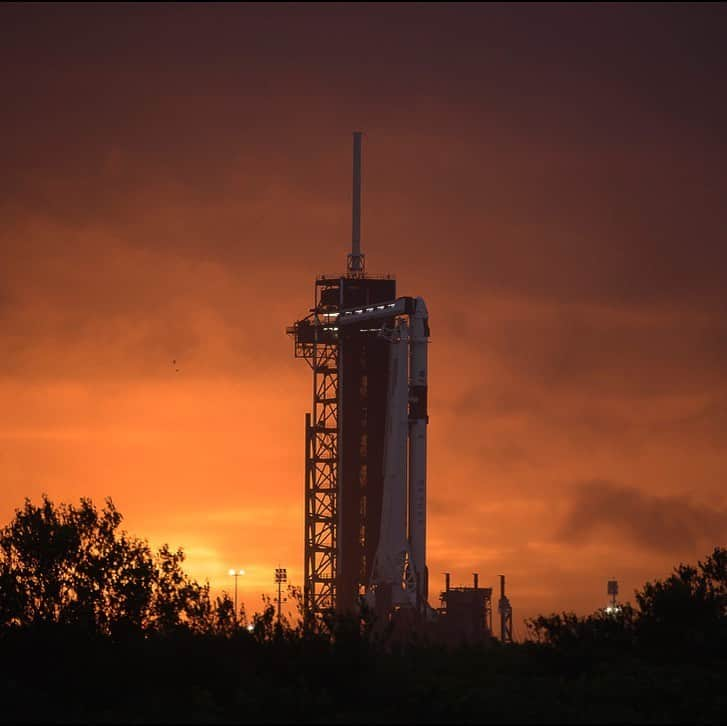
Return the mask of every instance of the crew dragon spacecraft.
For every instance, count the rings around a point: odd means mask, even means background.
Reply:
[[[428,577],[426,559],[427,348],[429,336],[428,313],[422,297],[397,297],[394,278],[366,273],[360,241],[361,199],[361,132],[353,132],[353,214],[352,245],[345,274],[320,275],[316,278],[314,305],[307,316],[286,329],[295,341],[295,356],[306,360],[313,372],[313,403],[305,425],[305,514],[304,603],[307,616],[356,613],[364,602],[381,616],[402,610],[428,618],[435,614],[428,602]]]

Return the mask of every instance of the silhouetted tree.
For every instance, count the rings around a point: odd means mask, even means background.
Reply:
[[[262,599],[264,607],[262,612],[257,612],[253,615],[252,626],[252,632],[255,639],[260,643],[272,641],[276,635],[280,636],[280,630],[277,626],[276,608],[269,596],[263,594]]]
[[[595,658],[617,657],[633,646],[638,615],[631,605],[625,604],[616,612],[609,612],[603,609],[584,617],[568,612],[546,616],[541,615],[526,621],[530,638],[540,644],[550,648],[576,668],[583,668],[593,663]]]
[[[682,657],[687,654],[723,651],[727,642],[727,548],[716,547],[704,562],[698,561],[697,566],[679,564],[668,578],[646,583],[641,591],[636,591],[636,598],[640,611],[638,622],[639,639],[645,646],[663,653],[672,652]]]
[[[572,613],[564,613],[530,619],[527,624],[532,640],[553,647],[562,653],[621,653],[629,647],[663,656],[670,653],[680,659],[690,655],[700,657],[723,654],[727,640],[727,548],[716,547],[704,562],[699,561],[696,566],[679,564],[668,578],[646,583],[641,590],[635,592],[638,610],[626,604],[617,612],[598,611],[582,618]]]
[[[10,524],[0,531],[0,626],[51,623],[74,625],[105,634],[120,635],[131,632],[167,632],[180,627],[196,632],[210,632],[227,623],[229,606],[225,595],[213,606],[210,600],[208,584],[202,585],[187,576],[181,568],[185,556],[181,549],[174,552],[165,544],[155,555],[147,542],[130,536],[119,529],[122,517],[109,498],[100,512],[89,499],[81,499],[79,506],[65,504],[55,505],[45,494],[39,507],[26,500]]]
[[[284,619],[279,629],[273,600],[263,597],[263,611],[252,617],[253,634],[242,628],[227,594],[211,602],[208,588],[193,581],[183,572],[184,552],[164,547],[154,554],[145,541],[134,539],[120,530],[121,517],[109,499],[99,512],[90,501],[55,507],[45,496],[38,508],[27,501],[0,537],[0,722],[239,721],[329,721],[334,722],[469,721],[721,722],[727,709],[724,660],[724,636],[727,553],[720,548],[696,567],[680,565],[668,579],[647,584],[637,594],[640,610],[626,606],[618,613],[599,611],[582,619],[570,612],[530,620],[531,643],[502,646],[429,643],[423,639],[401,640],[366,613],[356,617],[303,622],[301,591],[290,586],[288,594],[299,607],[297,623]],[[681,635],[668,639],[680,627],[691,644],[709,636],[716,644],[706,660],[697,647],[692,659],[661,658],[653,640],[685,645]],[[683,627],[688,612],[696,632]]]
[[[212,630],[219,635],[230,636],[236,631],[240,622],[245,623],[244,606],[241,609],[241,617],[239,621],[236,621],[235,616],[234,603],[231,597],[227,593],[223,593],[221,597],[217,597],[215,601],[213,617],[213,626]]]

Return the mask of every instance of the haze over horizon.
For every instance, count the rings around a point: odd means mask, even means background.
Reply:
[[[606,604],[606,580],[617,577],[624,601],[647,579],[665,576],[678,561],[693,562],[726,541],[727,326],[725,29],[724,5],[476,5],[451,3],[371,5],[0,5],[1,154],[0,201],[0,524],[6,524],[25,496],[63,501],[111,496],[134,534],[185,548],[189,573],[231,593],[230,567],[246,568],[239,589],[249,611],[259,607],[259,592],[273,593],[273,568],[287,566],[291,582],[303,584],[303,416],[310,407],[310,372],[294,355],[284,328],[311,308],[316,273],[343,271],[350,242],[351,130],[364,130],[362,247],[370,273],[395,273],[400,295],[422,295],[431,313],[428,556],[431,602],[436,605],[445,569],[462,585],[476,572],[487,587],[505,572],[519,638],[523,617],[566,609],[584,613]]]

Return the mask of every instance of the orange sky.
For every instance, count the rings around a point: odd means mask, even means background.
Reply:
[[[258,608],[260,592],[272,593],[273,568],[287,565],[292,582],[301,584],[303,523],[303,419],[310,405],[310,376],[283,331],[312,304],[314,276],[343,269],[350,235],[350,131],[364,129],[363,247],[370,272],[395,272],[401,294],[424,296],[430,311],[429,567],[434,601],[446,569],[462,584],[477,570],[486,585],[506,572],[519,635],[523,617],[564,608],[585,612],[604,604],[606,579],[617,576],[626,598],[644,581],[726,543],[727,316],[725,259],[727,112],[724,94],[724,6],[447,6],[0,6],[1,159],[0,214],[0,521],[7,522],[25,497],[114,499],[132,533],[186,548],[189,572],[218,588],[231,586],[229,566],[248,570],[240,585],[248,609]]]

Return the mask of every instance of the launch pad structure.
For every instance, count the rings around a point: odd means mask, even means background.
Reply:
[[[396,297],[396,280],[389,275],[371,275],[365,271],[365,259],[360,247],[361,132],[354,132],[352,247],[345,274],[317,276],[314,303],[308,315],[286,330],[295,340],[295,356],[306,360],[313,373],[313,402],[305,423],[305,508],[304,605],[307,616],[322,616],[359,612],[363,604],[381,614],[405,607],[423,615],[432,609],[427,605],[426,530],[426,462],[428,313],[423,298]]]
[[[428,346],[430,333],[427,307],[422,297],[397,297],[396,280],[390,275],[368,274],[361,248],[361,132],[353,132],[353,201],[352,242],[345,273],[318,275],[314,285],[314,303],[306,315],[285,330],[293,337],[295,357],[305,359],[312,372],[312,407],[305,417],[305,523],[303,600],[306,623],[313,619],[326,623],[336,616],[373,612],[378,621],[414,625],[446,640],[477,640],[492,636],[492,588],[480,588],[475,574],[474,587],[449,588],[449,575],[438,611],[428,604],[428,571],[426,557],[428,382]],[[512,612],[502,578],[499,604],[502,641],[512,639]]]

